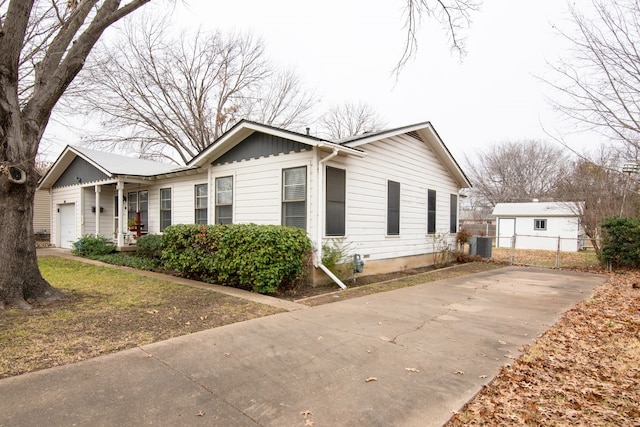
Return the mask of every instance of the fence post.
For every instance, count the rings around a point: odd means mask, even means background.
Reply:
[[[516,234],[514,234],[511,239],[511,244],[509,261],[510,265],[513,265],[514,256],[516,243]]]
[[[556,264],[556,269],[559,269],[560,267],[560,256],[561,242],[561,238],[562,237],[558,236],[557,241]]]

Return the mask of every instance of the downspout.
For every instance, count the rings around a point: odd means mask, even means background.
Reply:
[[[326,157],[318,161],[318,190],[316,191],[317,221],[317,238],[316,261],[314,266],[321,269],[323,271],[342,289],[347,289],[347,286],[326,267],[322,263],[322,240],[323,234],[322,230],[324,205],[322,202],[322,190],[324,187],[323,172],[325,163],[331,159],[338,155],[338,149],[334,148],[332,153]]]

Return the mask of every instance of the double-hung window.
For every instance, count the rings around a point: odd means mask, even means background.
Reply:
[[[326,167],[326,236],[345,236],[345,182],[346,175],[345,170],[331,167]]]
[[[164,231],[167,227],[171,225],[171,217],[172,201],[171,188],[161,188],[160,191],[160,232]]]
[[[228,176],[226,177],[220,177],[215,179],[216,192],[215,195],[215,224],[231,224],[233,216],[233,176]]]
[[[194,224],[208,224],[208,184],[198,184],[194,186],[194,198],[195,196],[194,205],[195,206],[194,213]]]
[[[435,234],[436,228],[436,190],[428,190],[427,195],[427,234]]]
[[[296,167],[298,168],[283,169],[282,190],[282,225],[300,228],[306,230],[306,167]]]
[[[387,235],[400,235],[400,182],[388,181],[387,202]]]

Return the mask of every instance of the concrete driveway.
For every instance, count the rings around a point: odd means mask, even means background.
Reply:
[[[589,296],[593,288],[607,280],[605,275],[512,267],[426,284],[271,316],[205,331],[74,364],[0,380],[0,426],[111,426],[132,425],[192,426],[440,426],[497,374],[501,366],[518,357],[522,345],[531,343],[560,317],[561,313]]]

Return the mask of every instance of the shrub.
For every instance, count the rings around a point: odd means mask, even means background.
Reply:
[[[351,252],[352,248],[352,244],[345,244],[344,238],[335,238],[337,239],[332,239],[326,244],[322,246],[322,264],[341,280],[345,280],[353,276],[354,272],[354,264]]]
[[[196,277],[211,283],[221,283],[266,294],[274,293],[279,289],[293,286],[304,275],[306,262],[311,253],[311,244],[304,230],[290,227],[248,224],[207,225],[173,225],[164,230],[162,258],[165,267],[178,271],[190,277]]]
[[[456,242],[461,246],[469,242],[470,237],[472,236],[470,232],[463,228],[458,231],[458,232],[456,236]]]
[[[613,217],[605,219],[602,226],[603,230],[603,240],[601,254],[601,262],[606,263],[610,263],[614,267],[627,267],[636,268],[640,267],[640,218],[634,217]]]
[[[76,255],[84,257],[88,257],[98,255],[105,255],[114,252],[116,248],[108,239],[102,236],[88,235],[83,236],[77,241],[73,243],[73,248],[71,252]]]
[[[144,236],[139,237],[136,242],[136,255],[146,258],[151,259],[160,259],[162,254],[162,236],[160,235],[149,234]]]

